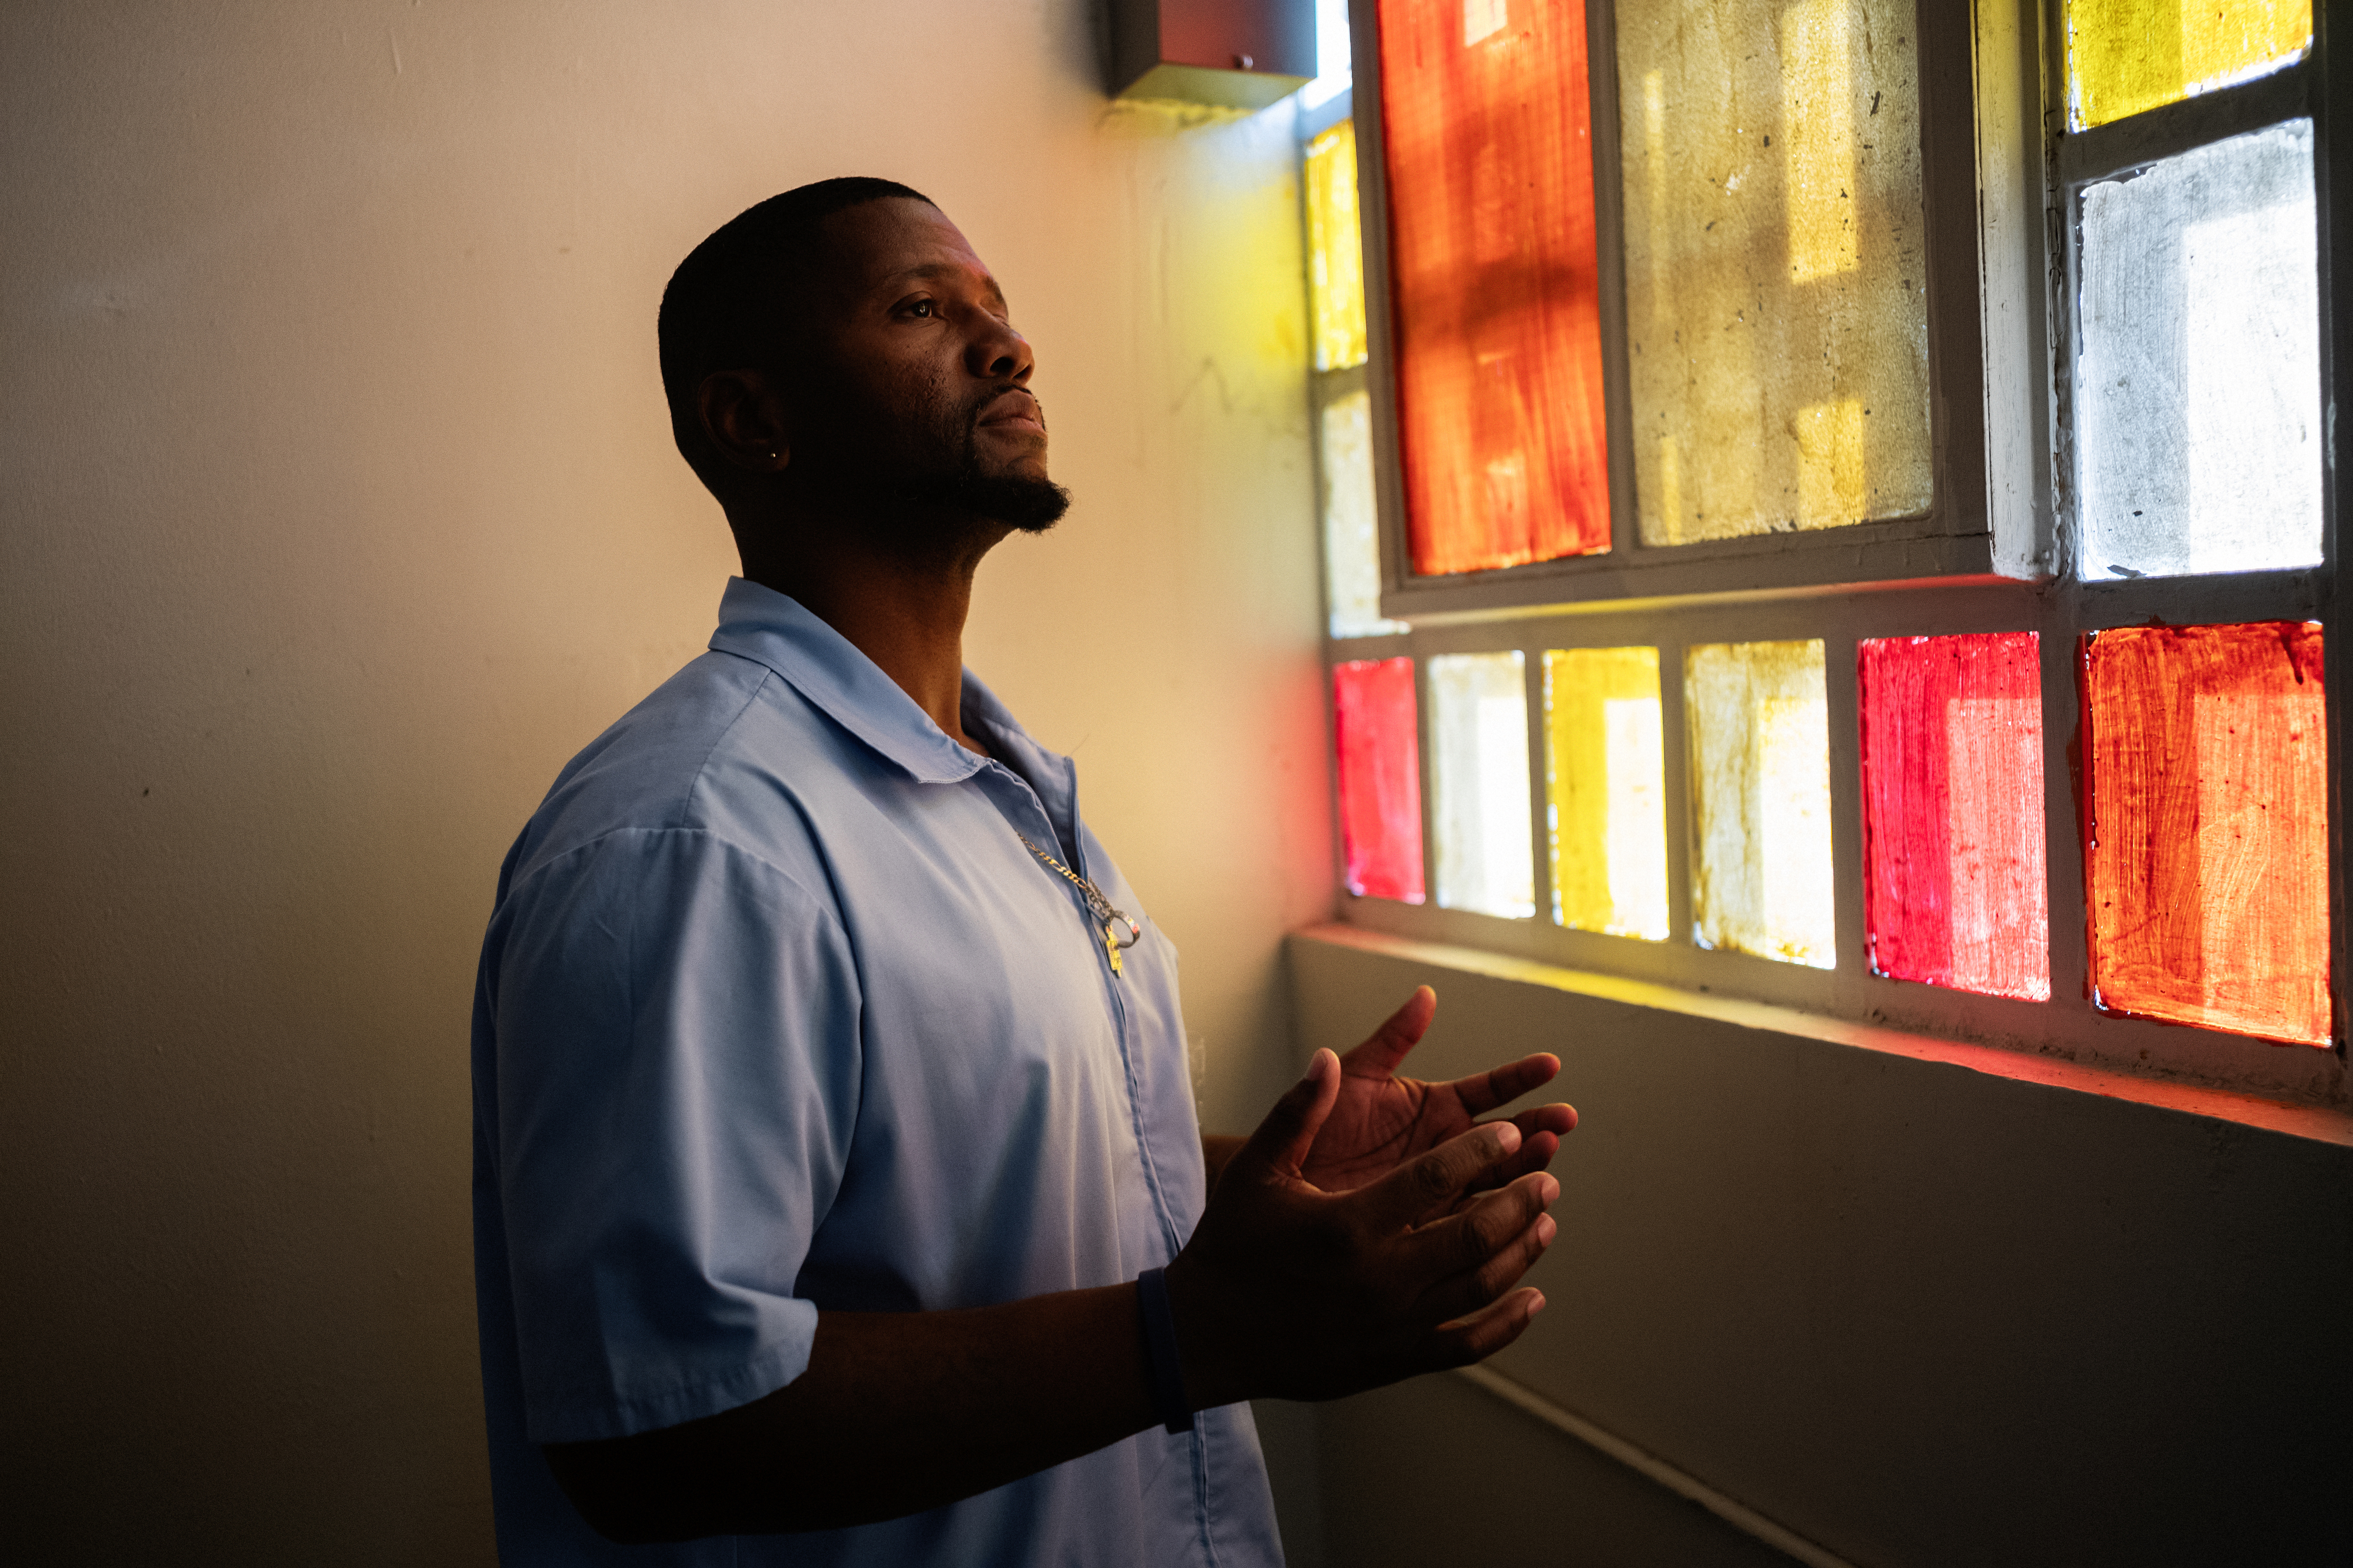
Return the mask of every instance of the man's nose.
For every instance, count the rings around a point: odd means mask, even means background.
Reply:
[[[1026,381],[1034,367],[1034,357],[1026,338],[995,316],[983,314],[978,329],[968,343],[966,357],[967,368],[974,375],[994,380]]]

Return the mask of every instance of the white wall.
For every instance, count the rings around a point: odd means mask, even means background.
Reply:
[[[85,1],[0,9],[0,722],[5,1230],[5,1467],[19,1545],[79,1561],[478,1562],[489,1552],[467,1233],[466,1031],[474,955],[500,856],[563,760],[703,642],[731,558],[720,516],[670,447],[655,365],[652,316],[667,271],[709,228],[765,195],[836,173],[883,174],[937,197],[997,270],[1030,337],[1074,512],[1051,538],[1010,545],[984,571],[970,658],[1044,739],[1077,753],[1086,807],[1184,952],[1211,1122],[1244,1126],[1288,1069],[1278,934],[1324,910],[1329,879],[1293,152],[1287,113],[1193,128],[1101,100],[1093,6],[1080,0],[816,0],[677,5],[418,0],[137,5]]]

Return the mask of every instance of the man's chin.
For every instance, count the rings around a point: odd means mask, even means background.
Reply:
[[[1012,474],[965,477],[958,486],[958,502],[974,515],[1005,524],[1019,531],[1036,533],[1050,530],[1067,511],[1071,503],[1070,492],[1041,475]]]

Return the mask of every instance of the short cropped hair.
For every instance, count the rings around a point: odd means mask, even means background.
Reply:
[[[702,382],[714,372],[773,364],[788,331],[790,301],[819,253],[821,223],[837,213],[874,201],[899,198],[937,205],[907,185],[880,178],[849,176],[811,183],[768,198],[740,214],[702,240],[678,267],[665,289],[657,321],[660,370],[677,445],[691,467],[710,484],[712,450],[701,426],[695,397]]]

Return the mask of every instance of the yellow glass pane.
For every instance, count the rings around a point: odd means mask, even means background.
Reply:
[[[1821,968],[1834,967],[1835,940],[1823,641],[1813,640],[1694,646],[1685,650],[1685,697],[1694,832],[1694,918],[1700,944]]]
[[[1551,864],[1556,922],[1571,928],[1660,941],[1669,936],[1663,791],[1663,757],[1658,652],[1651,647],[1547,651],[1545,665]]]
[[[1655,545],[1855,523],[1925,512],[1932,489],[1916,48],[1911,0],[1657,0],[1617,8],[1629,340],[1638,508],[1642,542]]]
[[[1313,140],[1305,163],[1309,241],[1309,264],[1314,340],[1314,365],[1317,370],[1343,369],[1364,363],[1367,354],[1360,225],[1357,200],[1356,142],[1352,122],[1344,121]]]
[[[2085,129],[2267,73],[2296,60],[2310,47],[2313,32],[2312,0],[2068,0],[2065,21],[2070,129]]]

